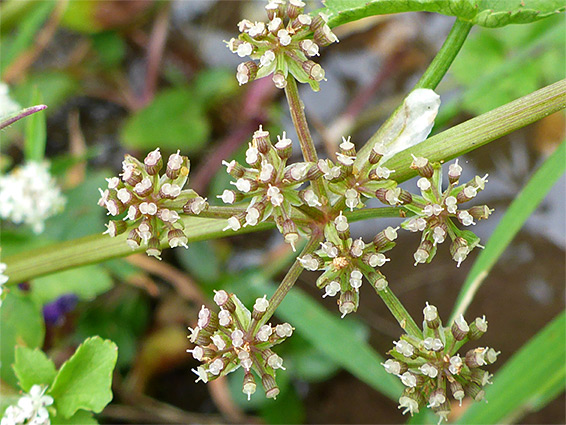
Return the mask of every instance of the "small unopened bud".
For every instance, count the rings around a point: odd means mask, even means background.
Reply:
[[[140,247],[142,240],[142,239],[137,230],[138,229],[132,229],[128,235],[128,237],[126,241],[128,245],[131,249],[136,249]]]
[[[268,131],[263,130],[262,126],[260,124],[259,130],[255,131],[253,135],[253,142],[257,147],[258,151],[262,154],[266,155],[271,146],[271,144]]]
[[[272,79],[275,85],[278,89],[283,89],[286,87],[287,83],[285,76],[282,71],[276,71],[273,75]]]
[[[245,178],[240,178],[235,182],[230,182],[230,184],[233,184],[240,192],[245,193],[249,193],[254,191],[258,188],[258,184],[257,181]]]
[[[461,175],[462,171],[462,167],[458,164],[458,158],[454,163],[449,166],[448,175],[450,184],[457,184]]]
[[[230,217],[227,221],[227,226],[222,230],[224,231],[229,230],[236,231],[240,230],[245,222],[247,214],[244,212],[237,215]]]
[[[160,198],[173,199],[177,198],[180,194],[182,189],[179,185],[175,184],[167,183],[163,183],[160,188],[160,190],[158,194]]]
[[[279,394],[280,391],[276,384],[275,380],[274,380],[273,376],[272,376],[268,374],[264,374],[262,377],[262,384],[264,388],[265,392],[267,398],[271,398],[275,399]]]
[[[163,163],[161,154],[158,148],[148,154],[144,160],[145,170],[150,175],[156,175],[161,170]]]
[[[414,354],[414,348],[410,343],[402,339],[398,341],[394,341],[395,348],[395,352],[396,351],[404,356],[409,358],[413,356]]]
[[[402,362],[392,359],[388,359],[381,365],[383,365],[387,373],[388,373],[396,375],[400,375],[405,372],[407,371],[408,367],[406,363]]]
[[[310,271],[315,271],[324,266],[324,262],[321,257],[315,254],[307,254],[302,257],[299,257],[298,259],[302,266],[306,269]]]
[[[465,393],[463,387],[458,381],[454,380],[450,382],[450,389],[454,398],[455,399],[459,401],[461,407],[461,403],[465,396]]]
[[[197,197],[189,200],[183,207],[183,211],[187,214],[199,215],[203,211],[208,208],[208,203],[205,198],[198,196]]]
[[[296,244],[299,240],[299,236],[297,228],[295,224],[291,219],[288,219],[283,222],[282,231],[284,238],[285,242],[291,245],[293,251],[296,251]]]
[[[373,165],[378,163],[385,154],[387,151],[385,147],[382,143],[377,143],[372,149],[370,152],[369,157],[368,159],[369,163]]]
[[[187,237],[181,229],[171,229],[167,234],[168,241],[171,248],[174,248],[179,246],[183,246],[184,248],[188,248],[188,239]]]
[[[246,371],[243,382],[242,392],[247,395],[248,402],[250,399],[251,395],[253,395],[256,391],[256,386],[255,379],[252,373]]]
[[[280,324],[276,325],[275,330],[276,335],[281,338],[286,338],[291,336],[293,333],[294,328],[288,323],[282,323],[284,324]]]
[[[432,329],[435,329],[439,327],[441,323],[439,317],[437,308],[433,305],[429,305],[427,301],[426,306],[423,310],[423,312],[424,318],[428,327]]]
[[[468,208],[468,213],[474,218],[478,220],[485,219],[486,219],[490,216],[493,211],[494,210],[490,209],[487,205],[483,205],[479,206],[474,206],[469,209]]]
[[[414,158],[410,168],[416,170],[422,177],[429,178],[433,177],[434,170],[427,158],[421,157],[415,157],[414,155],[410,155]]]
[[[421,263],[425,263],[428,261],[434,246],[430,241],[425,239],[420,244],[417,250],[414,254],[415,263],[414,264],[415,266]]]
[[[314,32],[313,38],[316,43],[321,46],[327,46],[335,42],[338,42],[338,39],[327,24],[324,24]]]
[[[486,363],[491,364],[495,363],[496,360],[500,353],[499,351],[496,351],[492,348],[488,348],[485,357]]]
[[[179,154],[180,151],[178,149],[177,153],[171,154],[168,160],[166,171],[166,174],[170,179],[175,180],[179,175],[184,164],[187,163],[188,167],[188,160],[184,157]]]
[[[389,246],[393,241],[397,239],[397,231],[400,227],[394,228],[390,226],[385,229],[376,235],[373,241],[376,250],[380,251]]]
[[[468,336],[470,340],[476,340],[480,338],[487,332],[488,325],[487,321],[484,316],[481,318],[477,318],[470,324]]]
[[[258,320],[262,317],[269,306],[269,301],[267,300],[265,294],[264,297],[256,299],[253,309],[252,316],[254,319]]]
[[[305,3],[300,0],[289,0],[289,2],[287,8],[287,15],[290,19],[294,19],[298,17],[304,10]]]
[[[319,55],[319,48],[317,44],[311,40],[307,39],[306,40],[302,40],[299,44],[299,46],[304,53],[308,56],[310,57]]]
[[[310,79],[317,81],[321,81],[325,79],[325,72],[323,68],[318,64],[310,60],[308,60],[302,63],[302,69],[306,72]]]
[[[342,215],[341,211],[340,214],[335,218],[334,223],[337,231],[340,238],[345,240],[349,238],[349,226],[348,221],[346,217]]]
[[[122,175],[122,180],[129,185],[133,187],[137,185],[142,179],[142,176],[140,171],[136,169],[133,165],[129,164],[128,165],[124,167]]]
[[[465,393],[476,401],[480,401],[484,399],[485,396],[485,392],[480,386],[473,382],[469,382],[464,388]]]
[[[215,303],[220,307],[229,311],[230,312],[234,312],[235,310],[235,304],[230,295],[224,290],[220,290],[218,291],[214,291],[215,293],[214,298],[213,298]]]
[[[286,132],[283,132],[283,136],[277,136],[278,141],[275,145],[275,148],[280,158],[284,160],[288,159],[291,155],[292,151],[292,140],[286,137]]]
[[[342,293],[338,302],[339,306],[339,310],[342,315],[341,317],[343,318],[347,315],[357,310],[357,299],[356,294],[352,291],[347,291]]]
[[[245,167],[244,167],[240,164],[234,160],[230,161],[232,162],[222,161],[222,164],[226,166],[227,168],[226,170],[228,174],[235,178],[241,178],[245,173]]]
[[[123,220],[112,220],[106,224],[107,230],[102,234],[107,234],[111,237],[114,237],[121,234],[125,232],[128,226],[127,225]]]
[[[237,70],[236,77],[239,85],[243,85],[249,82],[254,80],[257,74],[258,69],[258,65],[253,61],[246,61],[238,65]]]
[[[469,329],[469,327],[462,314],[460,314],[455,320],[452,326],[451,330],[452,334],[457,341],[461,341],[462,340],[467,336]]]
[[[461,237],[457,237],[450,246],[450,250],[453,260],[457,262],[457,267],[459,267],[461,263],[465,260],[467,256],[470,252],[469,246],[466,240]]]
[[[301,198],[308,206],[313,207],[318,207],[323,205],[320,202],[318,197],[312,189],[307,189],[300,192],[299,191],[299,195]]]
[[[161,260],[160,254],[161,254],[160,244],[159,243],[159,239],[155,237],[153,237],[149,239],[148,243],[148,247],[146,250],[146,252],[148,256],[152,256],[160,260]]]

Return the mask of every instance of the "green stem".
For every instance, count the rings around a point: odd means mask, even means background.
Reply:
[[[297,258],[281,282],[279,286],[269,301],[269,305],[259,324],[260,327],[267,322],[271,317],[284,298],[291,289],[302,272],[303,268]],[[317,229],[314,229],[310,239],[305,247],[301,252],[300,257],[312,252],[317,248],[324,237],[323,233]]]
[[[285,88],[286,97],[288,102],[292,120],[298,136],[301,148],[305,161],[316,163],[318,162],[318,158],[316,150],[308,125],[304,111],[304,105],[299,96],[298,87],[295,78],[290,75],[287,79],[287,84]],[[324,187],[320,178],[312,181],[313,189],[322,202],[326,198]]]
[[[374,282],[370,282],[376,291],[376,292],[384,302],[403,330],[410,335],[420,340],[423,338],[422,332],[411,316],[399,300],[387,286],[385,289],[379,290],[377,289]]]
[[[454,24],[443,45],[417,84],[413,89],[422,88],[435,89],[446,73],[460,50],[470,31],[472,24],[457,19]],[[401,111],[402,105],[400,105],[377,131],[367,142],[359,152],[356,164],[365,164],[370,151],[376,143],[384,138],[390,130],[391,126],[395,120],[396,115]]]

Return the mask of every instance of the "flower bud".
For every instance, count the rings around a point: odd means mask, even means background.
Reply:
[[[370,152],[369,157],[368,159],[369,163],[373,165],[378,163],[385,154],[386,154],[387,150],[383,144],[384,143],[378,143],[376,144],[375,144]]]
[[[470,340],[475,340],[480,339],[487,330],[488,324],[484,316],[481,318],[477,318],[470,324],[468,336]]]
[[[235,304],[230,295],[224,290],[215,291],[213,292],[215,293],[214,298],[213,298],[215,303],[220,307],[232,313],[235,311]]]
[[[423,312],[424,318],[429,329],[436,329],[440,326],[441,322],[439,317],[437,308],[433,305],[429,305],[427,301],[426,306],[423,310]]]
[[[486,219],[490,216],[493,211],[494,210],[490,209],[487,205],[482,205],[480,206],[474,206],[468,209],[469,214],[474,218],[478,220],[485,219]]]
[[[144,160],[145,169],[148,174],[152,176],[158,174],[161,169],[163,165],[162,156],[158,148],[148,154]]]
[[[341,317],[343,318],[347,315],[357,310],[357,297],[353,291],[347,291],[342,293],[338,302],[339,306],[339,310],[342,315]]]
[[[255,379],[252,373],[248,372],[246,372],[244,377],[243,384],[242,392],[247,395],[248,402],[250,399],[251,395],[255,393],[256,389],[256,386]]]
[[[128,245],[131,249],[136,249],[140,247],[142,240],[142,239],[137,230],[138,229],[132,229],[128,235],[127,241],[126,241]]]
[[[245,167],[244,167],[240,164],[234,160],[230,161],[232,162],[222,161],[222,164],[226,166],[227,168],[226,172],[232,176],[232,177],[237,178],[241,178],[245,173]]]
[[[187,237],[181,229],[171,229],[167,234],[168,242],[170,247],[173,248],[180,246],[183,246],[184,248],[188,248],[188,239]]]
[[[268,131],[263,130],[262,126],[260,124],[259,130],[255,131],[253,135],[253,142],[257,148],[260,153],[264,155],[268,152],[271,146],[270,135]]]
[[[239,85],[243,85],[249,82],[254,80],[257,74],[258,69],[258,65],[253,61],[246,61],[238,65],[237,70],[236,77]]]
[[[170,179],[175,180],[180,174],[184,165],[187,169],[187,175],[188,173],[188,159],[180,155],[178,150],[177,152],[169,156],[166,170],[166,174]]]
[[[434,170],[427,158],[421,157],[416,157],[411,154],[413,161],[410,168],[415,170],[423,177],[429,179],[433,176]]]
[[[492,376],[492,375],[487,372],[487,371],[477,368],[471,370],[471,377],[472,381],[476,383],[481,387],[483,387],[488,384],[491,384],[490,380]]]
[[[344,240],[348,239],[350,236],[349,226],[348,221],[346,217],[342,215],[341,211],[340,214],[335,218],[334,223],[339,237]]]
[[[153,237],[149,239],[148,243],[148,247],[146,250],[147,255],[152,256],[160,260],[161,260],[160,254],[161,254],[159,239],[155,237]]]
[[[286,133],[284,131],[282,137],[278,136],[277,135],[278,141],[275,145],[275,148],[279,157],[284,160],[288,159],[291,155],[292,151],[292,140],[286,137]]]
[[[451,328],[452,335],[453,335],[456,340],[459,341],[463,340],[467,336],[469,329],[469,327],[462,314],[455,319],[455,320]]]
[[[297,18],[304,10],[305,3],[300,0],[289,0],[289,2],[287,8],[287,15],[291,20]]]
[[[400,375],[406,372],[408,368],[407,364],[393,359],[388,359],[381,365],[383,365],[387,373],[393,374],[396,375]]]
[[[469,396],[475,400],[476,401],[482,401],[485,396],[485,392],[480,386],[473,382],[471,382],[466,385],[465,384],[464,390],[465,394]]]
[[[308,56],[310,57],[319,55],[319,48],[317,44],[311,40],[307,39],[306,40],[302,40],[299,44],[299,46],[304,53]]]
[[[326,24],[321,26],[321,27],[314,31],[313,40],[319,45],[324,47],[339,41],[335,34],[331,31],[330,27]]]
[[[459,267],[461,263],[465,260],[467,256],[470,252],[469,246],[466,240],[461,237],[457,237],[453,242],[450,247],[450,252],[453,258],[457,263],[457,267]]]
[[[200,213],[208,208],[208,203],[205,198],[198,196],[192,199],[191,199],[183,206],[183,210],[186,214],[199,215]]]
[[[449,167],[448,175],[450,184],[457,184],[461,175],[462,171],[462,167],[458,164],[458,159],[456,159],[456,161],[452,164]]]
[[[318,64],[310,60],[308,60],[302,63],[302,69],[306,72],[310,79],[314,80],[319,82],[325,79],[325,72],[323,68]]]
[[[252,316],[255,320],[260,320],[269,306],[269,301],[267,300],[265,294],[264,297],[256,299],[253,309]]]
[[[282,71],[278,70],[273,75],[272,79],[275,85],[278,89],[283,89],[286,87],[287,83],[286,78]]]
[[[421,263],[425,263],[428,261],[434,247],[430,241],[425,239],[420,244],[417,250],[414,254],[415,263],[414,264],[415,266]]]
[[[397,239],[397,231],[400,227],[394,228],[390,226],[385,229],[376,235],[373,241],[375,247],[377,251],[380,251],[391,245],[392,242]]]
[[[132,164],[128,164],[123,168],[123,172],[121,175],[123,181],[132,187],[139,183],[142,179],[142,175],[140,171]]]
[[[107,230],[102,234],[107,234],[112,237],[114,237],[121,234],[125,232],[127,228],[127,224],[122,220],[111,220],[107,225],[106,223]]]
[[[274,380],[273,376],[272,376],[268,374],[264,374],[262,377],[262,384],[264,388],[265,392],[267,398],[271,398],[275,399],[279,394],[280,391],[276,384],[275,380]]]

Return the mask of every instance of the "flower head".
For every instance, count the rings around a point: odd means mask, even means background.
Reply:
[[[22,396],[18,401],[16,405],[9,406],[5,411],[1,421],[1,425],[31,424],[36,425],[48,425],[51,423],[47,407],[53,405],[53,398],[45,394],[47,387],[42,388],[40,385],[33,385],[30,390],[29,394]]]
[[[197,375],[197,381],[207,382],[227,374],[241,366],[245,371],[244,380],[242,390],[249,398],[256,390],[256,380],[254,373],[261,380],[267,398],[274,398],[280,393],[275,381],[276,371],[280,369],[285,370],[283,359],[270,349],[292,335],[293,329],[290,324],[285,323],[274,326],[270,324],[262,324],[262,319],[269,305],[268,301],[265,297],[257,299],[251,312],[246,308],[234,294],[230,294],[223,290],[215,291],[214,300],[221,310],[217,313],[203,306],[198,315],[198,324],[194,329],[190,328],[191,334],[189,338],[191,343],[195,344],[194,348],[188,350],[202,365],[192,371]]]
[[[394,342],[395,347],[388,353],[392,357],[382,364],[387,372],[398,376],[406,388],[399,400],[399,408],[412,414],[419,411],[419,407],[425,406],[432,409],[440,418],[445,420],[451,409],[450,396],[461,404],[464,397],[469,396],[478,402],[485,396],[483,387],[490,383],[491,374],[481,368],[495,362],[499,353],[490,347],[479,347],[471,349],[461,356],[458,351],[465,343],[479,339],[487,330],[487,322],[484,317],[476,319],[469,325],[461,314],[451,326],[443,327],[436,307],[427,304],[423,311],[424,319],[422,337],[403,335],[399,341]]]
[[[60,189],[55,180],[49,172],[49,164],[45,162],[37,162],[31,161],[21,166],[17,167],[8,174],[0,177],[0,217],[11,221],[17,224],[22,223],[31,226],[35,233],[43,233],[45,220],[63,209],[65,202]]]
[[[244,84],[255,79],[272,75],[273,83],[279,88],[284,88],[287,83],[287,79],[289,72],[298,82],[310,84],[312,90],[319,91],[319,82],[325,79],[325,73],[321,66],[309,58],[319,55],[319,48],[338,41],[337,37],[331,31],[325,15],[321,13],[313,17],[304,13],[305,3],[299,0],[269,0],[266,9],[268,22],[252,22],[246,19],[242,20],[238,25],[240,32],[238,39],[233,38],[225,44],[234,53],[243,58],[247,56],[253,59],[238,65],[236,77],[240,85]]]
[[[99,189],[101,196],[98,204],[108,209],[108,215],[117,216],[125,213],[124,220],[111,220],[108,224],[105,233],[113,237],[129,229],[127,243],[133,250],[145,244],[147,254],[159,258],[161,251],[160,246],[163,240],[167,240],[170,247],[187,246],[188,239],[183,230],[180,221],[180,213],[198,215],[208,207],[206,200],[190,189],[183,189],[188,180],[189,168],[189,159],[178,152],[169,156],[163,176],[158,175],[164,165],[159,148],[146,155],[143,163],[128,155],[123,162],[123,171],[120,177],[108,178],[108,189]]]

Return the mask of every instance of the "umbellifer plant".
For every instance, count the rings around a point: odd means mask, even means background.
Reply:
[[[438,248],[449,250],[457,268],[475,248],[484,248],[472,230],[477,221],[487,219],[493,210],[473,201],[488,181],[487,174],[463,181],[460,161],[445,162],[564,107],[564,80],[428,139],[441,101],[434,91],[457,54],[473,24],[495,26],[536,20],[561,10],[550,3],[543,11],[526,6],[509,11],[495,1],[492,6],[461,0],[457,9],[438,2],[403,2],[328,0],[325,9],[306,14],[302,0],[271,0],[265,5],[266,22],[240,21],[239,35],[226,42],[228,49],[245,60],[237,68],[236,78],[241,86],[259,78],[271,77],[276,88],[284,89],[304,160],[290,163],[293,142],[285,132],[275,137],[260,125],[251,138],[243,164],[226,158],[225,165],[234,187],[217,195],[227,206],[209,206],[207,199],[188,187],[190,160],[179,151],[164,159],[158,147],[142,160],[126,156],[120,176],[108,178],[108,186],[100,189],[99,205],[106,208],[111,218],[104,233],[110,236],[53,251],[6,259],[7,286],[54,271],[141,251],[158,258],[164,248],[188,247],[192,240],[219,237],[275,226],[293,250],[304,246],[271,298],[258,298],[252,308],[245,307],[236,295],[219,288],[215,293],[216,310],[203,306],[198,315],[198,323],[190,329],[191,355],[202,364],[194,370],[198,381],[209,382],[242,366],[245,372],[242,390],[249,398],[260,383],[269,399],[279,395],[276,373],[285,366],[275,347],[293,335],[293,323],[271,325],[269,321],[302,272],[320,272],[316,284],[324,297],[334,297],[341,317],[356,312],[360,303],[359,289],[364,283],[372,286],[396,319],[403,332],[383,363],[386,372],[396,375],[406,388],[399,396],[399,408],[411,414],[430,407],[441,421],[446,420],[454,402],[461,404],[466,395],[477,401],[484,399],[484,387],[491,383],[492,375],[485,368],[495,362],[499,353],[495,348],[474,345],[487,330],[486,316],[467,322],[463,314],[472,297],[460,301],[451,320],[443,324],[435,307],[424,300],[422,326],[410,315],[392,291],[381,269],[401,230],[421,234],[413,254],[414,265],[432,262]],[[364,145],[344,134],[334,159],[320,158],[311,134],[297,85],[307,83],[314,92],[324,88],[325,71],[315,60],[321,49],[339,41],[331,28],[373,14],[409,11],[424,10],[456,15],[456,22],[436,58],[396,111]],[[405,217],[401,226],[380,228],[371,241],[351,237],[349,222],[375,217]],[[417,175],[414,191],[401,188],[398,184]],[[385,206],[368,209],[364,203],[374,197]],[[69,258],[65,256],[70,248],[80,253]]]

